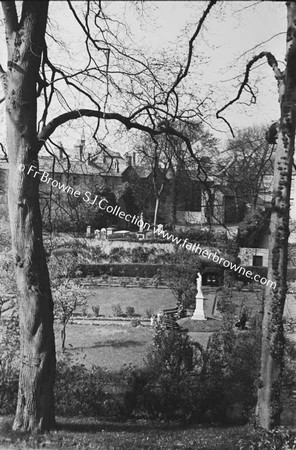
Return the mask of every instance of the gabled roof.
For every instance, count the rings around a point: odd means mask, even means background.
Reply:
[[[40,170],[45,170],[51,172],[54,170],[55,173],[66,173],[84,175],[100,175],[103,169],[97,166],[89,164],[88,161],[81,161],[77,159],[56,158],[54,163],[53,157],[46,156],[39,158],[39,164]]]

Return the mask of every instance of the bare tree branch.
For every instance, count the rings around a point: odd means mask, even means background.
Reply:
[[[275,57],[269,52],[262,52],[251,59],[246,66],[246,70],[245,73],[244,78],[240,86],[237,94],[235,98],[230,101],[219,110],[216,113],[216,117],[223,120],[228,126],[233,136],[234,136],[233,130],[230,124],[221,114],[223,111],[240,99],[241,95],[243,91],[246,87],[250,90],[249,81],[249,77],[250,71],[253,65],[260,59],[266,57],[269,66],[273,69],[275,77],[278,83],[280,96],[283,95],[284,89],[284,79],[285,73],[280,70],[278,66],[278,63]],[[251,90],[252,98],[254,95]]]
[[[200,19],[196,29],[194,33],[189,41],[188,45],[189,47],[188,52],[187,61],[184,71],[181,67],[176,79],[173,85],[168,92],[166,98],[166,102],[167,102],[170,96],[175,90],[176,88],[179,84],[188,74],[190,67],[192,58],[194,42],[200,31],[204,22],[213,6],[217,3],[217,0],[211,0],[208,5],[201,18]]]

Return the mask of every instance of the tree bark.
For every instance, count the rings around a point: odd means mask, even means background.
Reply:
[[[7,132],[7,142],[9,161],[9,190],[8,197],[12,243],[18,292],[20,331],[20,346],[21,353],[18,398],[17,407],[13,428],[34,432],[48,430],[55,425],[53,391],[55,372],[55,347],[53,327],[53,305],[42,237],[42,225],[39,204],[39,181],[32,172],[28,175],[28,170],[31,165],[38,167],[37,112],[37,100],[36,93],[39,67],[44,44],[44,38],[47,19],[48,2],[27,1],[23,3],[21,18],[18,22],[13,2],[2,2],[6,23],[6,36],[8,52],[8,65],[5,89]]]
[[[267,285],[265,293],[262,335],[261,368],[261,378],[258,386],[257,419],[260,426],[266,429],[270,429],[279,424],[281,411],[280,394],[280,388],[284,346],[283,324],[282,319],[287,287],[286,279],[287,273],[289,222],[290,194],[295,137],[296,79],[296,2],[287,2],[287,19],[288,23],[286,59],[287,63],[284,80],[284,92],[280,84],[281,116],[277,141],[272,202],[272,211],[270,225],[269,258],[268,279],[276,281],[277,285],[274,290]]]

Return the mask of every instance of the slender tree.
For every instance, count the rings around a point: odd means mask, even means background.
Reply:
[[[161,82],[153,71],[150,62],[142,55],[138,57],[128,55],[128,49],[110,27],[112,23],[104,13],[100,1],[88,1],[84,4],[67,1],[68,7],[85,39],[84,44],[87,63],[84,68],[70,71],[65,69],[65,65],[54,65],[50,58],[46,42],[46,27],[48,19],[48,1],[33,1],[27,0],[16,5],[15,1],[1,1],[4,16],[7,52],[7,70],[0,67],[0,71],[6,106],[7,150],[9,165],[9,192],[8,196],[12,244],[19,301],[20,343],[21,349],[19,387],[17,409],[13,428],[31,431],[51,429],[55,424],[53,389],[55,374],[55,345],[53,329],[53,305],[49,277],[42,238],[42,226],[38,195],[39,179],[35,174],[38,169],[38,153],[59,126],[74,119],[92,117],[97,119],[96,132],[99,128],[100,120],[114,120],[128,128],[145,132],[155,136],[166,133],[176,136],[184,141],[189,151],[193,153],[190,140],[174,127],[174,119],[186,121],[188,105],[180,102],[179,93],[184,94],[184,83],[191,66],[194,43],[204,23],[216,0],[208,2],[188,43],[188,51],[184,62],[162,76],[168,83]],[[66,112],[48,120],[48,115],[54,113],[55,108],[51,108],[54,96],[58,93],[58,101],[65,96],[55,87],[62,81],[72,94],[74,89],[85,107],[72,109],[73,102],[68,97]],[[42,95],[44,109],[37,123],[37,97]],[[108,103],[112,93],[118,100],[115,112]],[[96,87],[91,92],[89,79]],[[29,170],[32,165],[35,169],[33,175]],[[124,76],[127,81],[125,86],[121,80]],[[189,113],[199,110],[194,107]],[[126,115],[117,111],[126,110]],[[124,61],[119,68],[119,60]],[[145,85],[145,93],[140,92]]]
[[[280,397],[284,347],[285,343],[283,331],[283,313],[287,290],[287,272],[290,196],[295,140],[296,108],[296,2],[288,1],[286,5],[287,9],[287,28],[286,67],[284,71],[280,69],[274,56],[268,52],[263,52],[253,58],[247,65],[243,82],[239,89],[237,96],[226,105],[216,115],[226,121],[221,115],[222,111],[240,98],[244,88],[248,85],[250,70],[255,63],[262,58],[266,58],[269,65],[273,70],[276,79],[278,83],[280,108],[280,120],[278,125],[272,129],[276,144],[272,201],[272,208],[270,224],[268,279],[276,282],[276,288],[274,289],[267,285],[265,292],[264,309],[262,331],[261,371],[258,381],[258,399],[256,411],[258,424],[265,429],[269,429],[279,424],[281,409]]]

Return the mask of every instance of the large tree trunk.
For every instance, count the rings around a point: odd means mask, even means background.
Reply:
[[[269,429],[278,424],[281,412],[280,393],[281,373],[282,369],[284,346],[283,324],[282,319],[287,287],[286,283],[287,267],[287,252],[288,248],[290,193],[294,149],[295,133],[296,77],[296,3],[287,1],[288,15],[287,52],[286,58],[287,64],[284,83],[285,87],[284,93],[280,89],[281,116],[277,144],[274,174],[274,181],[272,201],[272,212],[270,224],[269,261],[268,274],[267,278],[277,283],[276,290],[266,286],[264,307],[261,364],[261,379],[259,383],[258,390],[257,417],[259,426]]]
[[[34,177],[34,172],[28,173],[30,166],[38,167],[37,114],[36,90],[47,17],[48,1],[36,2],[27,1],[23,3],[22,16],[19,24],[14,8],[14,2],[2,2],[6,21],[6,31],[8,51],[8,68],[6,76],[6,100],[7,142],[9,161],[9,193],[8,197],[13,251],[18,292],[21,354],[17,409],[13,428],[34,431],[51,429],[54,424],[54,408],[53,391],[55,371],[55,346],[53,328],[53,306],[48,272],[42,238],[42,225],[39,205],[38,176]]]

